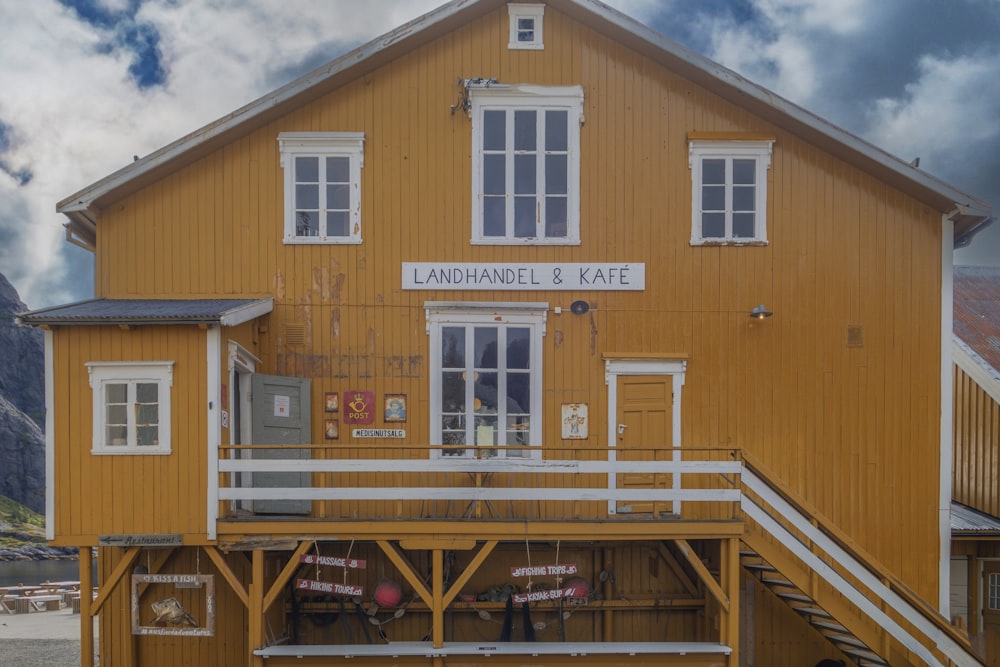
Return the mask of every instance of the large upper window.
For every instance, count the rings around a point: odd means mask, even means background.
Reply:
[[[139,362],[133,363],[91,362],[87,364],[93,393],[93,441],[92,452],[96,454],[170,454],[170,395],[173,362]]]
[[[766,228],[767,170],[770,164],[772,141],[728,141],[690,140],[689,145],[689,163],[692,174],[693,197],[692,244],[717,244],[762,243],[767,241]]]
[[[363,133],[310,133],[288,132],[279,134],[281,161],[284,171],[285,243],[361,243],[360,188],[364,137]]]
[[[580,86],[562,87],[508,86],[494,83],[489,86],[471,89],[473,130],[473,242],[487,244],[579,244],[580,124],[582,120],[583,91]]]
[[[441,455],[474,457],[478,446],[491,447],[480,452],[480,456],[528,457],[531,453],[522,446],[541,445],[541,347],[547,304],[485,304],[481,305],[436,303],[427,305],[428,329],[430,335],[432,442],[453,447],[442,451]]]

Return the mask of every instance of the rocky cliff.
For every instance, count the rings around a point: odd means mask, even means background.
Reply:
[[[0,493],[38,512],[44,511],[45,483],[44,438],[41,428],[44,424],[44,357],[42,332],[36,329],[16,326],[13,315],[28,310],[11,284],[0,273]]]

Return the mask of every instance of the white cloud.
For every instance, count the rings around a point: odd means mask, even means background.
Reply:
[[[868,14],[874,3],[869,0],[757,0],[756,7],[781,31],[792,28],[811,30],[822,30],[842,35],[849,35],[857,32],[864,28]]]

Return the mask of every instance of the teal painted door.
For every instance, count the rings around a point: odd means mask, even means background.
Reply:
[[[257,374],[253,374],[251,379],[252,413],[252,440],[253,444],[282,445],[273,449],[252,449],[254,459],[311,459],[310,450],[291,446],[311,443],[310,418],[310,384],[308,379]],[[253,472],[251,484],[253,488],[301,488],[311,486],[311,472]],[[252,512],[259,514],[308,515],[311,511],[311,500],[280,498],[253,501]]]

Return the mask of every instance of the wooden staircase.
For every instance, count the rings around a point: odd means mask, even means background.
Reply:
[[[832,644],[837,649],[854,661],[860,667],[884,667],[890,664],[864,641],[835,619],[812,598],[754,551],[747,549],[740,552],[740,558],[743,568],[798,614]]]

